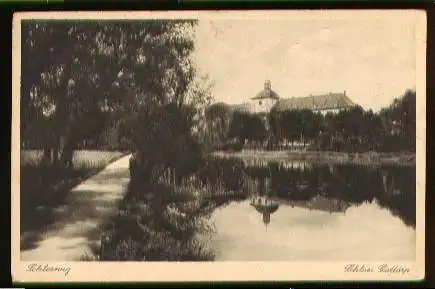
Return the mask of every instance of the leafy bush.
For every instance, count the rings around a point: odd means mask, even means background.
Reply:
[[[199,173],[200,180],[204,183],[209,183],[215,186],[220,180],[224,184],[226,189],[234,191],[238,191],[242,189],[244,176],[245,174],[244,164],[242,160],[235,158],[222,158],[208,157]]]
[[[219,147],[216,148],[219,150],[226,151],[230,151],[237,152],[242,150],[243,148],[243,144],[239,142],[228,142],[223,144]]]
[[[208,223],[203,208],[203,203],[196,199],[182,202],[176,199],[177,193],[177,188],[159,184],[152,184],[143,190],[148,190],[146,199],[137,200],[125,200],[118,213],[112,220],[105,230],[100,256],[100,260],[121,261],[202,261],[214,260],[213,253],[207,249],[207,244],[201,239],[212,231]]]
[[[392,135],[390,136],[386,136],[383,141],[379,147],[379,151],[382,152],[395,152],[406,151],[409,147],[406,139],[398,135]]]

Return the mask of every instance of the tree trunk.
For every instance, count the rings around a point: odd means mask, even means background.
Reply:
[[[51,123],[47,123],[49,127],[45,127],[46,132],[45,137],[46,138],[42,141],[43,151],[43,158],[42,160],[44,165],[49,166],[53,165],[54,160],[54,153],[55,137],[53,134],[53,130],[51,126],[49,124]]]
[[[52,147],[50,147],[45,144],[44,144],[45,146],[43,152],[43,156],[42,161],[44,165],[51,165],[52,163]]]
[[[74,150],[73,149],[73,145],[71,141],[67,141],[62,151],[61,158],[60,162],[64,168],[72,169],[73,167],[73,154]]]
[[[59,136],[57,140],[53,145],[52,152],[52,165],[57,166],[59,165],[60,156],[61,146],[61,140]]]

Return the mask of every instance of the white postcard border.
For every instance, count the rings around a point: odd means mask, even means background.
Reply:
[[[377,10],[359,11],[346,10],[336,11],[327,11],[240,11],[204,12],[193,11],[174,12],[158,12],[152,11],[132,12],[21,12],[14,15],[13,25],[12,132],[11,150],[12,154],[11,171],[12,239],[11,262],[13,280],[17,282],[85,282],[180,281],[305,281],[328,280],[334,281],[357,280],[420,280],[424,278],[425,266],[425,190],[426,134],[426,15],[424,11]],[[19,133],[20,121],[20,82],[21,20],[26,19],[160,19],[178,19],[182,18],[197,19],[220,19],[229,17],[242,19],[257,18],[287,19],[290,17],[295,20],[311,18],[315,19],[336,17],[346,19],[358,17],[367,17],[367,19],[385,19],[385,17],[414,17],[415,21],[416,42],[417,112],[416,185],[416,262],[360,262],[356,260],[349,262],[136,262],[20,262],[20,210],[20,137]],[[69,267],[71,271],[66,275],[60,272],[28,272],[27,267],[32,264]],[[410,272],[403,274],[388,274],[377,272],[376,268],[383,264],[408,268]],[[343,272],[347,264],[367,265],[375,268],[373,273],[360,273]]]

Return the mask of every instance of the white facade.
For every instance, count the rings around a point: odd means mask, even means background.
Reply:
[[[318,110],[314,110],[314,112],[318,113],[316,112],[320,112],[323,115],[327,115],[325,114],[330,113],[336,114],[338,113],[343,109],[335,108],[333,109],[326,109]]]
[[[250,102],[250,111],[252,111],[254,113],[269,113],[272,108],[276,103],[277,101],[276,99],[268,98],[265,98],[261,99],[251,99]]]

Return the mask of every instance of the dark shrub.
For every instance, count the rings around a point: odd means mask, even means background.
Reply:
[[[389,136],[385,136],[383,142],[380,144],[379,149],[382,152],[398,152],[408,150],[408,144],[405,138],[400,136],[401,135],[387,135]]]
[[[239,142],[229,142],[222,145],[221,148],[223,151],[236,152],[241,151],[243,148],[243,144]]]
[[[212,185],[216,185],[220,181],[225,185],[226,189],[234,191],[238,191],[242,189],[243,181],[245,174],[244,164],[242,160],[234,158],[221,158],[209,157],[205,162],[204,166],[199,173],[199,177],[203,183],[209,183]]]

